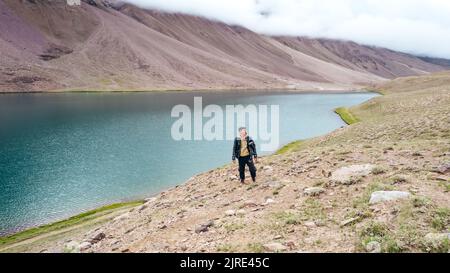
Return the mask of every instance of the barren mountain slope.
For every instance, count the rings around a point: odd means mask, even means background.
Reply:
[[[69,7],[63,3],[57,3],[44,1],[36,3],[3,0],[2,5],[8,14],[21,21],[23,25],[30,28],[40,39],[37,47],[32,39],[26,42],[29,46],[21,47],[14,42],[22,37],[7,38],[2,31],[0,43],[3,47],[16,49],[12,58],[2,62],[2,89],[10,90],[23,89],[38,89],[35,82],[53,83],[63,89],[141,89],[194,88],[255,87],[265,84],[272,86],[285,86],[284,82],[275,76],[211,54],[187,45],[154,31],[133,19],[111,8],[100,8],[83,3],[82,7]],[[2,26],[12,30],[11,19],[2,17]],[[19,81],[24,77],[37,79],[31,83]],[[40,71],[49,71],[52,75],[46,75]],[[63,27],[64,32],[58,26],[67,24],[72,24]],[[33,52],[28,49],[31,47],[36,48]],[[80,27],[79,22],[85,25]]]
[[[353,89],[379,82],[386,78],[402,75],[412,75],[444,69],[443,67],[429,63],[408,55],[383,49],[365,47],[350,42],[310,40],[321,45],[306,49],[300,46],[296,38],[273,38],[258,34],[242,27],[228,25],[199,17],[145,10],[131,5],[111,6],[107,0],[83,1],[81,6],[67,6],[63,0],[44,1],[16,0],[0,0],[0,48],[2,52],[0,63],[0,91],[67,90],[129,90],[254,88],[263,89],[290,88],[310,90],[325,89]]]
[[[354,42],[325,39],[314,39],[303,37],[275,37],[275,39],[287,46],[304,53],[326,61],[338,64],[351,69],[362,71],[366,71],[384,78],[393,78],[407,76],[416,75],[443,70],[442,66],[436,65],[425,61],[415,56],[382,48],[360,45]]]

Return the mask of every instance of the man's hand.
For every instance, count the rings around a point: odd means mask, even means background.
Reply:
[[[233,158],[232,163],[235,164],[236,162],[235,158],[234,160]]]
[[[258,159],[256,155],[254,158],[255,163],[258,163]]]

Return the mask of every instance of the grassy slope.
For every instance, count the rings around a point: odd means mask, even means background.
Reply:
[[[446,176],[437,177],[433,170],[437,165],[450,162],[450,71],[426,76],[400,78],[378,87],[378,92],[385,94],[361,105],[337,111],[347,123],[352,124],[356,121],[362,121],[328,136],[311,140],[296,148],[291,145],[289,150],[294,151],[313,149],[324,153],[324,150],[337,151],[342,155],[341,160],[346,160],[346,156],[358,150],[364,154],[371,153],[370,158],[381,157],[377,161],[384,167],[379,168],[380,177],[374,180],[360,198],[353,200],[353,207],[359,211],[368,211],[367,201],[372,191],[379,190],[393,190],[401,188],[420,193],[415,195],[411,202],[405,202],[397,207],[399,215],[391,222],[376,220],[372,212],[368,212],[368,223],[358,231],[360,251],[367,241],[376,240],[382,242],[383,251],[389,252],[410,251],[447,251],[450,245],[435,249],[424,246],[423,236],[429,232],[447,232],[450,228],[450,178]],[[411,164],[405,162],[405,157]]]
[[[359,122],[359,120],[351,113],[349,109],[344,107],[340,107],[335,110],[335,113],[339,115],[342,119],[343,121],[349,125]]]
[[[140,205],[144,202],[140,201],[133,201],[135,202],[118,203],[105,206],[89,211],[80,214],[61,221],[29,229],[15,234],[10,236],[4,237],[0,237],[0,249],[7,246],[27,240],[32,239],[38,236],[52,232],[64,231],[66,229],[76,226],[84,224],[90,221],[94,221],[100,217],[110,214],[119,210],[136,206]]]

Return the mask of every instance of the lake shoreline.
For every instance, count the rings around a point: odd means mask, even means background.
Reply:
[[[144,198],[125,198],[118,202],[106,203],[101,206],[95,207],[81,211],[81,212],[72,216],[66,217],[46,223],[11,232],[7,232],[7,236],[1,236],[0,241],[11,238],[17,237],[21,237],[22,234],[27,234],[32,230],[44,228],[50,228],[61,223],[102,208],[107,207],[121,206],[123,204],[136,203],[143,202],[147,199],[152,198],[167,191],[169,191],[187,183],[189,179],[175,186],[170,186],[166,188],[148,195],[143,193]],[[251,90],[252,94],[328,94],[346,94],[353,93],[357,94],[364,93],[374,93],[378,94],[380,92],[363,90],[345,91],[322,90],[320,91],[301,91],[271,90],[272,91]],[[53,94],[51,95],[60,94],[83,93],[89,93],[96,94],[100,93],[111,94],[130,94],[126,91],[113,91],[109,92],[107,91],[91,92],[29,92],[24,94]],[[276,151],[263,157],[268,157],[279,153],[294,143],[296,143],[305,140],[297,140],[290,143],[288,143],[282,146]],[[214,167],[205,171],[193,174],[192,178],[218,169],[227,167],[231,164],[224,164],[226,165]],[[215,92],[240,92],[240,90],[215,90]],[[194,93],[193,91],[160,91],[163,92],[189,92]],[[23,94],[22,93],[0,93],[1,94]],[[199,93],[203,93],[209,90],[201,91],[200,89]],[[336,113],[345,123],[345,121],[340,115]],[[140,91],[132,92],[133,93],[144,93]],[[150,93],[154,91],[144,92],[145,93]],[[324,135],[331,133],[330,131]],[[25,239],[26,240],[32,238],[32,237]],[[354,106],[361,105],[359,104]]]
[[[382,93],[374,88],[362,87],[363,88],[339,89],[334,90],[332,89],[315,90],[309,89],[291,89],[287,88],[265,89],[194,89],[172,89],[150,90],[67,90],[33,91],[0,91],[0,95],[21,94],[71,94],[82,93],[103,94],[101,93],[110,94],[119,94],[123,93],[127,94],[138,93],[186,93],[190,92],[195,93],[211,93],[230,92],[228,93],[237,92],[245,92],[263,94],[273,93],[274,94],[337,94],[360,93],[371,92],[380,94]]]

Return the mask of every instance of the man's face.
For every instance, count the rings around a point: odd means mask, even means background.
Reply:
[[[240,134],[241,138],[245,138],[247,136],[247,132],[246,129],[244,129],[240,131]]]

